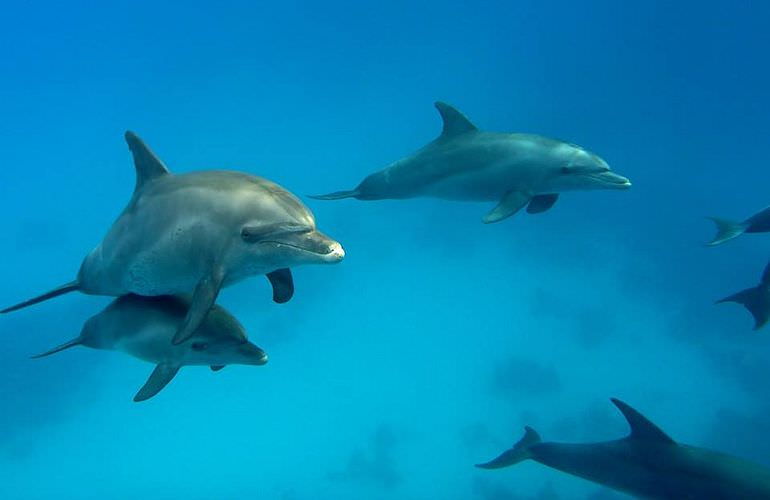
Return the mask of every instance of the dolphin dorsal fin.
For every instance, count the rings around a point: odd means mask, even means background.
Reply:
[[[140,189],[145,183],[161,176],[169,174],[169,170],[164,164],[146,144],[133,132],[127,131],[125,134],[125,138],[133,157],[136,173],[136,182],[135,191]]]
[[[657,426],[636,410],[627,404],[613,397],[611,401],[619,409],[626,419],[630,427],[631,432],[628,438],[672,444],[676,442]]]
[[[450,138],[465,133],[479,130],[465,115],[450,105],[440,101],[436,101],[434,105],[440,114],[443,121],[443,129],[440,138],[443,139]]]

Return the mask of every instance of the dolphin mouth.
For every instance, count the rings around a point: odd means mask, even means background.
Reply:
[[[260,242],[294,250],[306,255],[309,255],[316,259],[320,258],[323,262],[339,262],[344,258],[345,252],[340,243],[317,231],[312,231],[308,232],[287,234]]]
[[[620,175],[607,171],[599,173],[586,175],[590,178],[612,189],[626,189],[631,187],[631,183],[629,179]]]

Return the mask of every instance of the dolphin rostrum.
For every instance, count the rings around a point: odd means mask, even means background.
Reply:
[[[130,293],[149,296],[193,293],[191,306],[173,341],[178,344],[190,337],[215,302],[220,289],[252,275],[266,274],[273,287],[273,297],[276,302],[287,302],[293,294],[293,282],[290,267],[302,264],[339,262],[345,256],[341,245],[317,230],[313,214],[293,195],[278,185],[266,179],[239,172],[214,170],[172,175],[158,157],[133,132],[127,132],[125,138],[133,155],[136,172],[136,185],[132,198],[102,241],[83,261],[76,279],[49,292],[0,311],[6,313],[76,290],[89,294],[119,296]]]
[[[530,427],[526,427],[524,437],[510,449],[491,461],[476,466],[485,469],[495,469],[511,466],[528,458],[558,470],[640,498],[677,500],[682,499],[739,499],[770,500],[770,469],[755,463],[714,451],[678,443],[640,413],[620,400],[611,399],[629,423],[631,435],[619,440],[585,444],[573,444],[542,442],[538,434]]]
[[[243,327],[229,312],[217,305],[213,306],[191,338],[177,345],[171,344],[171,339],[187,313],[190,301],[179,296],[163,296],[147,297],[135,295],[126,295],[116,299],[101,312],[90,318],[83,327],[78,337],[55,348],[33,357],[38,358],[50,355],[74,346],[81,345],[97,349],[121,351],[140,359],[156,364],[156,367],[144,385],[134,397],[134,401],[143,401],[154,396],[170,382],[182,366],[193,365],[205,365],[216,371],[229,364],[262,365],[268,361],[265,352],[248,340]]]
[[[737,237],[744,233],[757,233],[770,232],[770,207],[768,207],[740,222],[714,217],[707,217],[715,223],[717,232],[713,239],[706,246],[714,246],[725,242]]]
[[[764,270],[758,285],[752,288],[746,289],[717,301],[717,303],[734,302],[741,304],[750,312],[755,321],[754,330],[758,330],[764,326],[770,318],[770,262]]]
[[[311,198],[330,200],[352,197],[363,200],[396,199],[419,197],[433,197],[452,200],[479,201],[491,201],[499,203],[482,220],[486,223],[496,222],[510,216],[526,206],[529,213],[544,212],[553,206],[561,192],[572,190],[607,189],[626,189],[631,185],[628,179],[612,172],[606,162],[596,155],[576,145],[532,134],[487,132],[479,130],[465,115],[446,103],[436,101],[435,105],[443,121],[443,131],[439,137],[412,155],[399,160],[365,178],[355,189],[314,196]]]

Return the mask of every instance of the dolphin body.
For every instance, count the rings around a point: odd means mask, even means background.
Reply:
[[[717,303],[734,302],[741,304],[750,312],[755,321],[754,330],[758,330],[764,326],[770,318],[770,262],[764,270],[758,285],[752,288],[746,289],[717,301]]]
[[[768,207],[740,222],[730,220],[716,217],[707,217],[715,223],[717,232],[713,239],[706,246],[715,246],[735,238],[745,233],[757,233],[770,232],[770,207]]]
[[[612,172],[606,162],[596,155],[576,145],[532,134],[487,132],[479,130],[465,115],[446,103],[436,101],[435,105],[443,121],[443,131],[438,138],[413,154],[395,162],[385,168],[366,177],[354,190],[311,196],[316,199],[331,200],[351,197],[363,200],[396,199],[427,197],[467,201],[491,201],[499,203],[482,220],[486,223],[497,222],[510,216],[526,206],[529,213],[540,213],[552,207],[557,200],[560,192],[572,190],[611,189],[626,189],[631,185],[628,179]]]
[[[621,400],[611,399],[630,424],[630,436],[618,440],[586,444],[570,444],[542,442],[538,434],[530,427],[526,427],[524,437],[510,449],[491,461],[476,466],[485,469],[495,469],[511,466],[528,458],[558,470],[640,498],[675,500],[730,499],[763,500],[770,499],[770,469],[736,457],[705,449],[677,443],[653,423]]]
[[[217,305],[213,306],[191,338],[177,345],[170,343],[178,326],[184,319],[189,307],[189,299],[173,296],[146,297],[135,295],[125,295],[115,300],[102,311],[88,320],[83,327],[78,337],[55,348],[33,357],[40,358],[80,345],[97,349],[121,351],[140,359],[156,364],[156,368],[134,398],[137,402],[152,398],[171,381],[182,366],[193,365],[208,365],[215,372],[229,364],[262,365],[267,362],[267,354],[248,340],[244,328],[229,312]]]
[[[146,296],[192,294],[191,306],[173,341],[178,344],[189,338],[215,302],[220,289],[253,275],[266,274],[273,287],[273,299],[280,303],[290,300],[294,289],[290,267],[302,264],[339,262],[345,256],[341,245],[317,230],[313,214],[294,195],[269,180],[239,172],[214,170],[172,175],[160,159],[133,132],[127,132],[125,138],[132,153],[136,170],[136,186],[128,205],[112,226],[103,240],[83,261],[76,279],[49,292],[0,311],[6,313],[76,290],[89,294],[119,296],[131,293]]]

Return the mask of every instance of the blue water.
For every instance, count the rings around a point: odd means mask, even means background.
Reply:
[[[264,367],[232,366],[216,374],[203,367],[186,367],[162,393],[143,404],[130,401],[153,367],[123,354],[79,348],[37,361],[27,357],[69,339],[111,299],[73,294],[0,318],[0,499],[99,498],[206,499],[620,499],[620,495],[531,462],[492,472],[473,468],[511,445],[530,424],[547,439],[578,442],[622,437],[627,425],[607,399],[614,395],[634,405],[679,441],[710,447],[770,465],[769,333],[751,331],[751,317],[737,305],[713,306],[713,300],[755,284],[767,259],[770,235],[747,235],[720,247],[704,248],[714,231],[704,215],[744,218],[768,204],[768,139],[770,135],[769,4],[760,2],[448,1],[436,2],[222,2],[8,2],[0,18],[0,280],[0,304],[11,304],[72,279],[82,258],[101,238],[130,196],[135,176],[122,134],[128,128],[142,136],[175,173],[221,167],[268,177],[300,195],[352,188],[365,175],[419,148],[438,134],[441,125],[432,101],[450,101],[484,130],[532,132],[560,138],[594,150],[633,182],[632,190],[567,193],[544,215],[521,214],[492,226],[479,223],[489,205],[434,200],[306,202],[322,230],[343,243],[348,255],[340,265],[295,268],[296,296],[286,305],[273,304],[266,279],[253,278],[223,291],[219,302],[235,314],[271,359]]]

